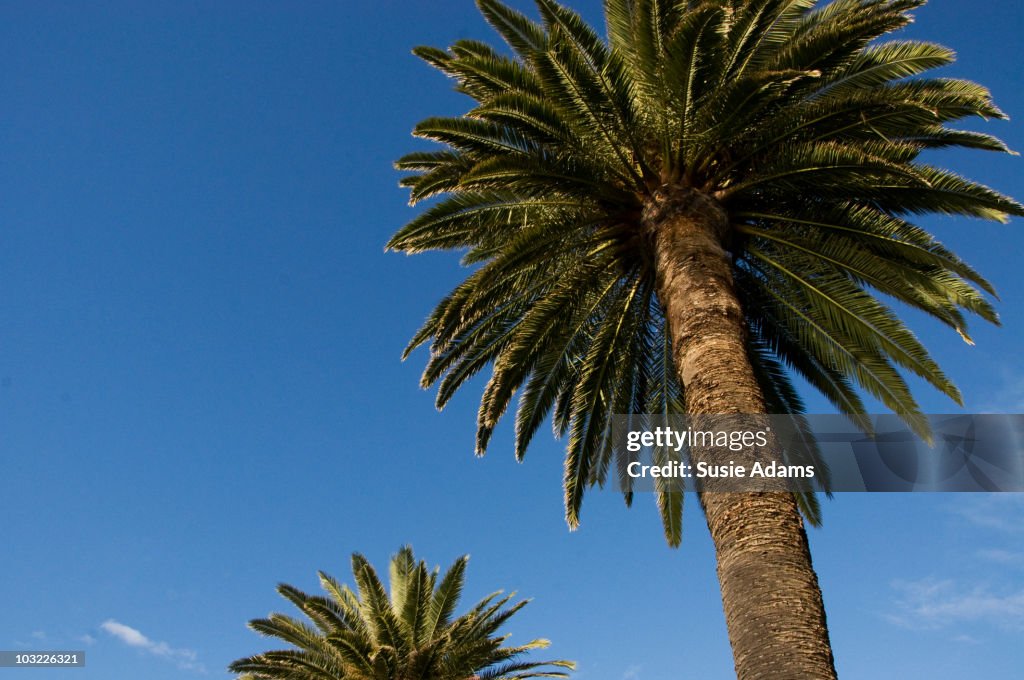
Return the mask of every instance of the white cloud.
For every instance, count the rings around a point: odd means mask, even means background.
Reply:
[[[173,661],[182,669],[206,673],[202,664],[197,663],[197,654],[194,650],[173,648],[165,642],[157,642],[150,639],[138,630],[114,620],[110,619],[101,624],[101,629],[128,645],[142,650],[152,655]]]
[[[896,611],[885,617],[891,622],[911,629],[940,629],[968,622],[992,625],[1005,630],[1024,630],[1024,589],[996,594],[984,586],[975,586],[965,589],[960,587],[952,580],[926,578],[915,581],[895,581],[892,585],[900,594],[895,601]]]
[[[640,676],[640,671],[642,670],[642,666],[635,664],[628,667],[623,675],[622,680],[639,680]]]
[[[101,624],[102,629],[129,645],[143,647],[148,647],[154,644],[139,631],[130,627],[113,620],[108,620]]]
[[[89,634],[84,634],[75,639],[79,640],[78,641],[83,643],[87,645],[91,645],[95,644],[96,640],[94,637]]]
[[[35,631],[31,633],[31,638],[38,640],[44,640],[48,637],[44,631]]]

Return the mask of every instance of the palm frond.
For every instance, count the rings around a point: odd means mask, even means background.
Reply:
[[[547,645],[541,639],[517,646],[503,644],[508,637],[498,632],[528,601],[512,602],[512,596],[484,598],[463,615],[454,617],[464,582],[467,556],[456,561],[437,585],[438,569],[429,570],[424,562],[415,560],[411,547],[405,546],[389,561],[389,593],[368,561],[356,552],[351,558],[357,593],[320,571],[321,581],[330,598],[312,596],[284,583],[277,590],[315,623],[315,627],[279,613],[249,622],[253,630],[291,644],[291,649],[269,651],[234,661],[229,668],[246,680],[404,680],[408,678],[430,678],[434,680],[463,680],[473,676],[511,679],[533,677],[568,677],[563,669],[574,669],[574,664],[564,660],[534,661],[523,658],[533,650]]]

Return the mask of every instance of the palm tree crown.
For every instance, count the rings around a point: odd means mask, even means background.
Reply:
[[[437,405],[442,408],[458,388],[487,365],[493,367],[479,407],[477,450],[482,455],[495,425],[519,391],[514,448],[519,459],[549,413],[557,435],[569,435],[564,479],[568,522],[575,527],[585,486],[604,483],[613,462],[609,444],[611,413],[679,413],[685,410],[685,392],[669,331],[656,249],[658,216],[667,204],[714,214],[715,237],[731,263],[731,281],[742,309],[746,348],[768,412],[803,412],[788,371],[803,377],[845,414],[864,414],[861,388],[906,419],[923,436],[928,429],[902,373],[916,374],[959,403],[960,393],[882,297],[925,311],[969,340],[966,313],[997,323],[988,282],[912,220],[913,215],[940,213],[999,220],[1023,213],[1019,203],[921,159],[925,150],[953,147],[1008,151],[997,138],[948,126],[966,117],[1003,118],[986,89],[969,81],[921,75],[954,60],[951,50],[926,42],[877,39],[906,25],[924,0],[721,0],[605,0],[607,41],[555,0],[537,0],[539,23],[495,0],[478,0],[480,11],[511,48],[508,54],[474,40],[459,40],[447,50],[420,47],[414,53],[449,76],[476,104],[464,116],[428,118],[414,132],[446,148],[412,153],[397,162],[414,201],[443,197],[389,240],[388,248],[411,253],[435,249],[459,249],[475,270],[437,306],[406,351],[429,342],[432,352],[423,377],[424,386],[438,384]],[[680,494],[666,491],[658,498],[670,543],[679,541]]]
[[[462,590],[468,557],[459,558],[438,582],[438,569],[429,570],[424,561],[416,562],[410,547],[403,547],[390,561],[390,596],[371,565],[358,553],[352,555],[352,569],[358,589],[354,592],[321,571],[319,580],[329,597],[309,595],[289,585],[279,585],[278,592],[294,604],[314,625],[280,614],[249,622],[252,629],[294,645],[295,649],[268,652],[235,661],[229,668],[244,680],[470,680],[515,680],[534,677],[568,678],[560,668],[570,669],[575,666],[567,661],[529,662],[521,659],[529,650],[545,647],[549,642],[539,639],[520,646],[503,646],[508,636],[497,635],[498,629],[527,603],[523,601],[507,606],[513,596],[493,593],[460,617],[453,616]]]

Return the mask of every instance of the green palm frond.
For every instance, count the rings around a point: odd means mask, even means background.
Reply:
[[[321,572],[320,580],[329,597],[312,596],[284,583],[277,590],[313,622],[314,626],[280,613],[249,622],[252,630],[291,644],[291,649],[271,651],[234,661],[229,668],[243,680],[460,680],[474,677],[513,680],[535,677],[566,678],[575,664],[563,660],[534,662],[525,658],[531,651],[548,646],[545,640],[535,640],[524,645],[508,646],[498,630],[528,602],[511,603],[513,595],[492,594],[460,616],[454,616],[464,582],[467,557],[459,558],[437,584],[438,569],[429,570],[424,560],[417,562],[408,545],[393,556],[389,565],[390,594],[369,562],[357,553],[351,558],[357,593]]]

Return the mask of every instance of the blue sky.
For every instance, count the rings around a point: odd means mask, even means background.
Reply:
[[[345,2],[0,3],[0,463],[0,649],[87,649],[86,669],[39,671],[32,677],[86,680],[225,678],[227,662],[268,648],[244,623],[290,606],[273,591],[278,581],[315,591],[317,568],[348,581],[348,555],[358,549],[380,567],[403,542],[435,565],[471,553],[466,602],[503,587],[535,600],[508,626],[514,640],[550,637],[550,656],[579,660],[578,679],[728,678],[732,670],[710,544],[694,499],[689,498],[682,549],[666,548],[652,500],[642,497],[628,512],[614,492],[592,492],[585,501],[582,528],[570,534],[562,519],[560,442],[539,436],[522,466],[513,462],[510,428],[499,428],[486,459],[472,458],[476,392],[468,389],[440,415],[418,383],[423,353],[401,364],[400,350],[436,300],[464,275],[453,255],[386,256],[382,243],[413,215],[390,162],[419,145],[408,134],[418,119],[466,110],[448,82],[409,54],[415,44],[445,45],[461,37],[493,38],[468,0]],[[1024,495],[841,494],[825,505],[825,527],[810,533],[840,673],[845,679],[1008,677],[1024,665]],[[1024,411],[1022,227],[937,218],[923,223],[992,279],[1002,296],[1003,328],[974,327],[976,346],[915,317],[915,327],[964,391],[967,411]],[[945,73],[979,79],[1015,121],[973,124],[1024,150],[1024,98],[1019,81],[1024,11],[1015,0],[933,1],[907,33],[956,48],[960,61]],[[1022,159],[956,152],[939,160],[1006,192],[1024,198]],[[922,402],[930,412],[955,412],[956,406],[921,388]],[[573,5],[598,22],[598,2],[579,0]]]

